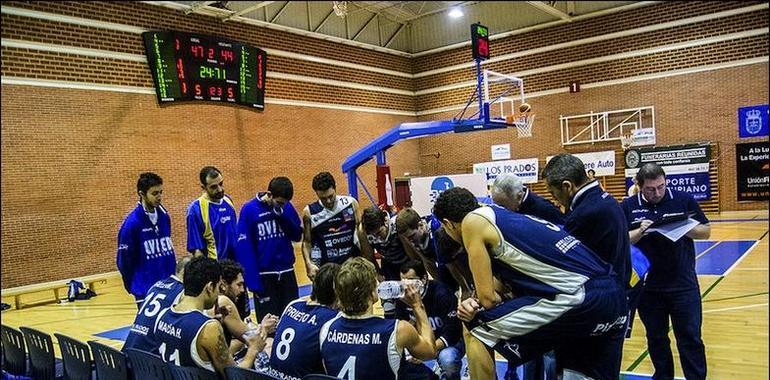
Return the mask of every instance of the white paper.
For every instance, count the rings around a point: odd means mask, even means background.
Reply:
[[[664,225],[648,229],[647,231],[652,232],[657,232],[661,234],[673,242],[676,242],[684,236],[691,230],[696,226],[701,223],[691,218],[682,221],[669,223]]]

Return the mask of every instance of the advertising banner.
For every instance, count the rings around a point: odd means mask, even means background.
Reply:
[[[601,152],[575,153],[573,155],[579,158],[584,164],[586,171],[590,170],[594,170],[595,174],[595,177],[614,175],[616,166],[615,161],[615,151],[599,151]],[[550,160],[553,156],[548,156],[546,159],[546,163]]]
[[[486,175],[488,184],[491,185],[495,178],[500,174],[514,174],[521,178],[525,184],[534,183],[538,181],[538,158],[529,158],[523,159],[477,163],[473,165],[473,172],[476,174],[482,174]]]
[[[410,185],[412,196],[413,209],[422,216],[429,215],[437,197],[445,190],[455,187],[462,187],[467,189],[473,193],[476,197],[486,197],[488,194],[486,177],[482,174],[460,174],[456,175],[410,178]]]
[[[671,189],[689,193],[697,200],[711,199],[709,169],[709,163],[711,156],[711,152],[709,143],[702,144],[692,144],[651,148],[632,149],[625,152],[625,162],[626,166],[625,173],[627,190],[632,184],[631,178],[635,176],[641,166],[650,162],[656,163],[662,167],[666,174],[667,187]]]
[[[737,201],[745,201],[768,200],[770,197],[770,143],[765,142],[748,143],[736,144],[737,182]]]

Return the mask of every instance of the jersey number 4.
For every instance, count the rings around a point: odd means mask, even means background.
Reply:
[[[343,379],[350,380],[356,380],[355,368],[356,356],[350,356],[336,377]]]

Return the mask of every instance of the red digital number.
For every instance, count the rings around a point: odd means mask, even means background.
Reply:
[[[484,56],[485,57],[489,55],[489,50],[488,41],[487,41],[483,39],[479,39],[478,44],[478,52],[480,56]]]
[[[193,57],[198,58],[203,58],[204,56],[204,50],[202,46],[198,45],[193,45],[189,48],[191,48],[191,50]]]
[[[202,94],[202,90],[201,85],[196,83],[195,86],[195,95],[197,96],[201,96]]]
[[[222,62],[233,62],[234,60],[234,55],[233,51],[229,50],[221,50],[220,53],[220,57],[221,55]]]
[[[215,50],[213,48],[209,48],[208,51],[208,59],[214,59],[215,55]]]
[[[185,81],[184,72],[184,67],[182,58],[179,58],[177,62],[177,71],[179,79],[183,81],[184,79]]]
[[[178,38],[176,39],[175,40],[175,50],[178,51],[179,51],[180,47],[180,42]]]
[[[216,88],[214,87],[209,87],[208,92],[210,97],[211,96],[215,96],[216,92]]]
[[[181,82],[182,88],[182,93],[185,94],[187,93],[187,87],[186,82]]]
[[[261,54],[257,56],[257,88],[262,90],[263,86],[263,57],[265,57]]]
[[[232,87],[228,87],[227,91],[229,99],[230,98],[235,98],[234,93],[234,91]]]

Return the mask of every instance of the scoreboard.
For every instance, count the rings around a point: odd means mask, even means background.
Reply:
[[[267,56],[265,51],[245,44],[217,37],[169,31],[150,31],[142,34],[148,63],[152,74],[159,103],[199,100],[240,104],[264,110],[265,77],[266,73]]]

